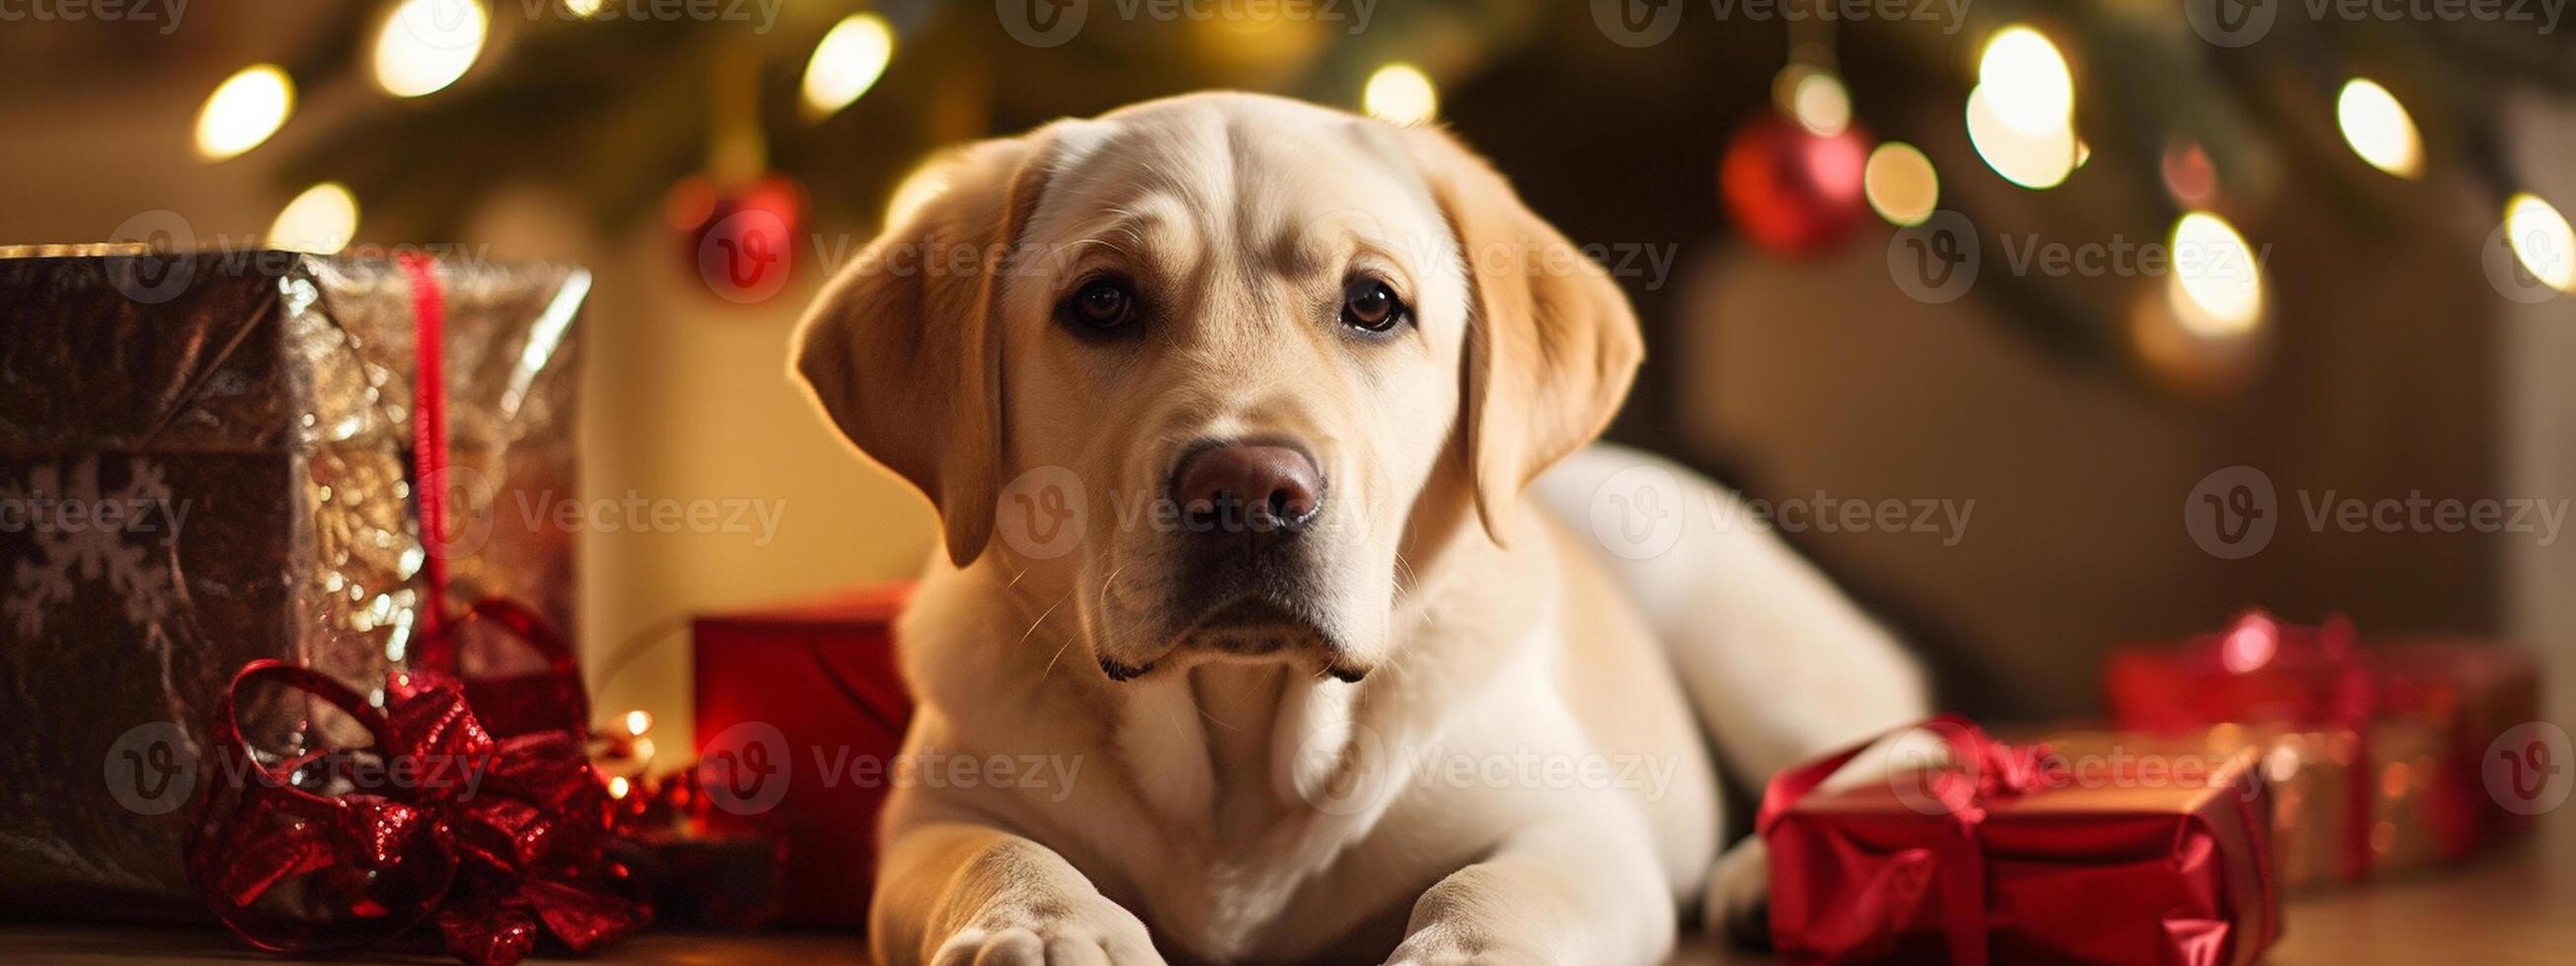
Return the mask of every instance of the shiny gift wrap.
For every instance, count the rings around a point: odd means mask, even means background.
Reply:
[[[589,281],[569,267],[440,266],[448,317],[443,350],[452,468],[438,481],[418,478],[411,443],[415,347],[410,284],[393,262],[266,252],[151,253],[137,248],[0,249],[0,722],[0,909],[43,914],[156,918],[203,916],[181,856],[190,799],[214,779],[208,721],[234,671],[264,657],[311,668],[379,701],[388,675],[410,662],[424,575],[417,492],[438,485],[456,507],[447,565],[458,598],[508,597],[562,627],[572,614],[571,538],[541,509],[574,493],[574,318]],[[239,711],[246,742],[263,762],[365,738],[306,696],[279,689]],[[523,647],[468,647],[468,674],[509,675],[538,660]]]
[[[2490,641],[2425,637],[2364,639],[2340,616],[2313,627],[2282,623],[2258,611],[2244,614],[2226,631],[2176,643],[2127,647],[2112,655],[2104,679],[2113,726],[2180,736],[2207,733],[2226,744],[2247,740],[2266,744],[2283,811],[2281,845],[2285,881],[2291,888],[2352,881],[2463,860],[2482,846],[2525,825],[2487,787],[2479,769],[2489,744],[2517,726],[2536,719],[2539,699],[2536,663],[2528,653]]]
[[[1772,940],[1784,959],[1795,962],[2081,963],[2198,966],[2251,963],[2278,937],[2280,916],[2269,851],[2270,793],[2251,750],[2215,755],[2098,746],[2071,734],[2070,743],[2001,744],[1960,719],[1943,717],[1922,727],[1945,741],[1949,752],[1938,767],[1898,767],[1891,777],[1819,790],[1859,749],[1785,771],[1771,785],[1757,823],[1769,849]]]
[[[697,618],[692,631],[698,780],[722,814],[774,822],[785,848],[778,921],[797,926],[857,927],[865,924],[877,860],[874,831],[889,792],[913,706],[895,665],[895,624],[912,590],[908,583],[867,586],[812,602]]]

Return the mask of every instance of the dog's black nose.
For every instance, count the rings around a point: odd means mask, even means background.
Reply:
[[[1320,472],[1311,458],[1295,447],[1266,443],[1230,443],[1207,448],[1190,457],[1177,471],[1175,489],[1185,525],[1201,542],[1218,545],[1241,545],[1255,551],[1304,529],[1321,512],[1323,487]]]

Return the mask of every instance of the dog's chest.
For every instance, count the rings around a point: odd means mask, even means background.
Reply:
[[[1158,928],[1192,949],[1225,959],[1271,945],[1265,941],[1300,898],[1375,823],[1375,811],[1332,799],[1331,777],[1347,764],[1353,729],[1348,696],[1287,680],[1273,669],[1209,667],[1159,691],[1136,694],[1119,732],[1120,751],[1158,846],[1130,874]]]

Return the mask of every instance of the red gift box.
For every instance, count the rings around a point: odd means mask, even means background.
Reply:
[[[2257,610],[2241,617],[2224,633],[2199,636],[2179,644],[2129,647],[2113,654],[2105,675],[2107,704],[2114,727],[2177,734],[2223,725],[2243,725],[2267,732],[2321,730],[2352,735],[2343,821],[2337,877],[2351,882],[2381,871],[2462,858],[2526,821],[2506,810],[2484,787],[2479,758],[2498,735],[2536,717],[2539,700],[2536,667],[2529,655],[2490,643],[2461,639],[2417,638],[2360,642],[2350,622],[2337,614],[2316,628],[2284,624]]]
[[[695,737],[706,794],[718,808],[738,813],[776,814],[786,848],[780,921],[793,925],[864,926],[876,862],[877,820],[913,706],[896,670],[892,624],[910,593],[910,585],[888,583],[800,605],[699,618],[694,625]]]
[[[2092,746],[2070,753],[2042,745],[2004,745],[1955,716],[1924,725],[1947,744],[1949,765],[1897,770],[1888,779],[1828,792],[1817,788],[1863,748],[1786,770],[1771,782],[1757,824],[1769,851],[1772,941],[1784,960],[1799,962],[2075,962],[2117,964],[2241,964],[2253,961],[2280,933],[2280,912],[2270,853],[2269,792],[2251,749],[2216,755]]]

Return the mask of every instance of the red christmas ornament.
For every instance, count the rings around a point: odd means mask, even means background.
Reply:
[[[705,175],[687,177],[673,187],[666,199],[666,219],[684,241],[683,258],[711,293],[728,301],[744,304],[763,303],[784,288],[793,270],[795,241],[802,222],[805,194],[791,179],[772,174],[734,189],[720,189]]]
[[[1753,119],[1737,132],[1722,158],[1720,173],[1721,196],[1731,218],[1746,237],[1766,249],[1789,256],[1813,256],[1850,235],[1867,211],[1862,182],[1871,138],[1854,124],[1831,136],[1818,135],[1776,116],[1766,114]]]

